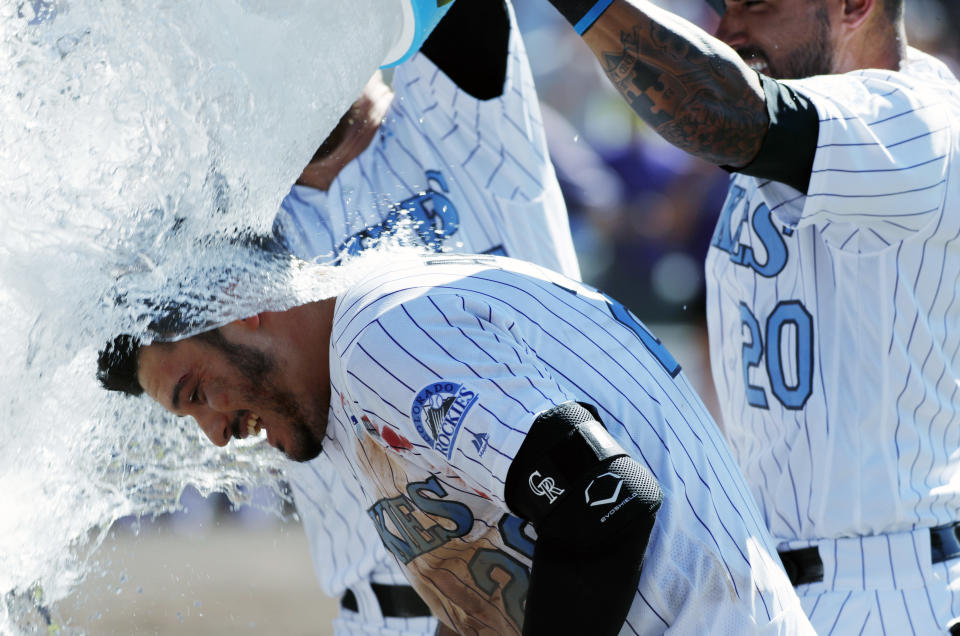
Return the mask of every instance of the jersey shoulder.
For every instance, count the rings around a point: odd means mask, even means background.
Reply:
[[[910,49],[901,69],[897,71],[884,69],[864,69],[842,74],[824,75],[784,82],[812,100],[820,115],[822,124],[835,120],[849,121],[859,117],[872,126],[898,120],[902,123],[911,121],[934,122],[946,122],[951,112],[955,114],[960,110],[960,83],[942,61],[915,49]]]
[[[359,259],[356,265],[348,263],[340,267],[363,267],[365,272],[337,300],[331,345],[342,356],[364,328],[398,307],[424,297],[442,295],[460,295],[467,298],[476,297],[495,301],[505,287],[518,289],[534,284],[558,282],[567,278],[550,270],[524,261],[491,255],[431,254],[401,250],[401,253],[369,254]]]
[[[819,119],[819,128],[807,192],[801,194],[779,183],[756,183],[737,177],[733,192],[756,192],[780,220],[792,226],[817,226],[830,246],[859,253],[881,251],[909,237],[924,237],[937,230],[945,205],[949,176],[957,164],[957,130],[954,122],[960,115],[960,84],[940,61],[913,49],[900,70],[866,69],[844,74],[821,76],[786,82],[813,103]]]

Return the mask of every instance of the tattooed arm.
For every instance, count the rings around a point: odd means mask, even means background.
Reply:
[[[715,164],[737,167],[748,165],[760,150],[769,122],[763,88],[757,74],[749,68],[731,48],[685,20],[644,0],[615,0],[583,34],[583,39],[593,51],[607,75],[636,113],[669,142],[680,148]]]

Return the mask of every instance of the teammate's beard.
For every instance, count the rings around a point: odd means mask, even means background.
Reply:
[[[738,53],[743,59],[762,58],[767,64],[767,75],[776,79],[797,79],[830,73],[833,65],[833,52],[829,45],[829,15],[826,7],[822,4],[817,8],[813,35],[783,59],[775,62],[761,49],[754,47],[738,49]]]

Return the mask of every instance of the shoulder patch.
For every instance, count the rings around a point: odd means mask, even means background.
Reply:
[[[478,398],[478,394],[463,384],[439,380],[424,387],[415,395],[411,408],[411,419],[416,429],[424,441],[433,448],[451,459],[455,442],[466,414]]]

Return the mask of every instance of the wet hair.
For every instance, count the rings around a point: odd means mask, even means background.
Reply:
[[[139,338],[126,333],[117,336],[99,352],[97,378],[104,389],[136,397],[145,392],[138,378],[139,355],[144,342]],[[197,317],[191,318],[186,304],[173,300],[147,301],[145,306],[153,317],[146,329],[149,339],[161,343],[176,340],[184,334],[196,330],[203,322],[197,323]],[[243,233],[237,236],[225,237],[227,242],[247,248],[254,252],[283,255],[290,253],[277,228],[271,233],[265,234]],[[229,344],[216,328],[197,334],[197,338],[229,354]],[[121,306],[128,301],[120,296],[115,302]]]
[[[145,392],[138,378],[139,356],[144,342],[139,338],[129,334],[120,334],[107,344],[98,354],[97,378],[104,389],[122,393],[137,398]],[[190,327],[181,304],[171,301],[146,303],[155,316],[147,328],[148,334],[156,341],[161,342],[176,339],[177,335],[185,333]],[[121,305],[125,300],[121,298],[117,302]]]
[[[111,391],[120,392],[133,397],[141,396],[145,391],[138,379],[139,356],[143,346],[141,340],[128,334],[121,334],[108,343],[99,353],[97,377],[104,389]],[[270,368],[262,358],[243,357],[240,349],[227,341],[217,328],[197,334],[193,337],[226,354],[234,364],[248,373],[256,373],[261,382]],[[157,345],[168,341],[158,339]]]
[[[126,334],[121,334],[108,343],[104,349],[99,352],[97,377],[103,388],[109,391],[121,392],[127,395],[135,397],[142,395],[144,391],[137,376],[139,356],[141,348],[141,340]]]

